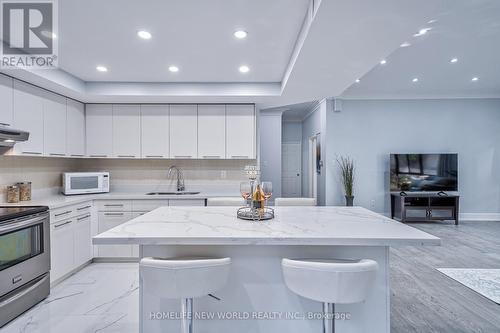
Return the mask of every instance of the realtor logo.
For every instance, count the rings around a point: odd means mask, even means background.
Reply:
[[[2,49],[0,67],[4,69],[23,68],[41,68],[45,69],[57,67],[57,4],[55,0],[47,0],[15,1],[1,0],[1,6],[2,30],[1,34],[2,38]]]

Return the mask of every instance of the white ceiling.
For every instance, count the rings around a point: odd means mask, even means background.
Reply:
[[[399,48],[387,57],[387,64],[377,65],[365,75],[360,78],[360,82],[352,85],[342,94],[342,98],[411,98],[500,97],[500,1],[478,0],[458,3],[453,9],[432,18],[434,19],[419,28],[433,28],[423,36],[409,36],[406,40],[411,46]],[[479,77],[478,82],[470,81],[474,77]],[[459,59],[454,64],[449,61],[454,58]],[[415,77],[419,82],[412,82]]]
[[[59,0],[59,66],[67,72],[85,81],[152,82],[281,82],[286,67],[306,13],[309,0],[209,0],[146,1],[100,0]],[[247,39],[239,40],[233,36],[233,32],[241,29],[249,32]],[[149,41],[137,37],[138,30],[147,30],[153,35]],[[245,63],[252,70],[245,74],[239,73],[238,68]],[[96,66],[103,64],[109,69],[106,73],[96,72]],[[179,73],[170,73],[167,68],[173,64],[179,67]]]

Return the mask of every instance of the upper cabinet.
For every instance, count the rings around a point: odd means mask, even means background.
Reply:
[[[6,125],[10,126],[13,122],[13,79],[7,76],[0,74],[0,125]]]
[[[197,114],[197,105],[170,105],[170,157],[180,159],[197,158],[197,134],[198,132],[197,127],[198,123]]]
[[[44,150],[44,105],[43,101],[44,91],[34,86],[20,81],[14,80],[13,108],[14,112],[14,126],[19,129],[30,132],[28,141],[17,143],[14,147],[15,154],[30,155],[42,155]]]
[[[123,105],[113,105],[112,129],[113,141],[113,156],[121,158],[137,158],[141,156],[141,120],[140,115],[141,113],[139,105]]]
[[[141,105],[141,154],[142,158],[169,158],[169,141],[170,137],[169,132],[169,105]]]
[[[225,105],[198,105],[198,158],[209,159],[224,159],[226,152],[226,131],[225,127],[226,117]]]
[[[43,94],[43,123],[44,145],[44,154],[51,156],[66,156],[66,99],[65,97],[44,91]]]
[[[112,105],[106,104],[88,104],[86,107],[86,149],[88,157],[107,157],[112,156],[113,148],[113,118],[112,120],[113,113],[113,109]]]
[[[68,156],[80,157],[85,155],[85,109],[84,104],[67,98],[66,132],[66,152]]]
[[[256,121],[254,105],[226,105],[226,158],[231,159],[252,159],[256,158],[255,148],[256,136],[255,131]]]

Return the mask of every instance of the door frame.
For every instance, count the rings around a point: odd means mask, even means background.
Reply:
[[[308,152],[309,166],[308,170],[309,192],[309,197],[315,198],[317,201],[318,197],[318,189],[317,183],[318,179],[317,168],[317,145],[319,138],[320,133],[314,135],[309,138],[309,147]]]

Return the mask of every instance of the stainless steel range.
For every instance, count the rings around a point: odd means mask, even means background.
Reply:
[[[50,289],[50,245],[49,216],[48,207],[43,206],[19,207],[0,207],[0,327],[4,325],[48,296]]]

